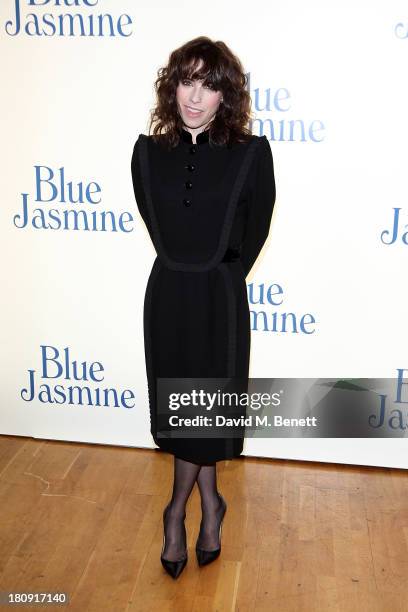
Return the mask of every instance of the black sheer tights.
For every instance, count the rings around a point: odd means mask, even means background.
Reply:
[[[165,547],[163,551],[163,558],[170,561],[180,560],[186,553],[186,533],[184,523],[186,505],[196,480],[199,488],[201,499],[202,518],[198,542],[198,546],[205,550],[213,550],[219,547],[219,526],[225,506],[218,496],[217,483],[216,463],[203,465],[194,464],[174,456],[174,477],[172,497],[165,511],[164,521],[165,539]]]

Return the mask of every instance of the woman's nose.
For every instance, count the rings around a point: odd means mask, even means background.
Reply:
[[[191,96],[191,101],[196,103],[200,102],[201,98],[201,89],[198,87],[194,87]]]

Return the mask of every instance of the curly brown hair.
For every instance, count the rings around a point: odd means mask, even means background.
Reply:
[[[179,82],[184,79],[202,79],[205,86],[210,85],[216,91],[221,91],[223,99],[214,118],[209,125],[209,142],[221,145],[247,141],[252,133],[247,126],[252,117],[250,95],[247,90],[248,80],[240,61],[223,41],[214,41],[203,35],[185,43],[170,54],[168,64],[157,71],[158,77],[154,84],[157,100],[157,104],[150,113],[149,134],[153,126],[153,140],[162,142],[170,149],[179,143],[180,130],[183,125],[177,106],[176,91]],[[202,59],[201,70],[196,68]]]

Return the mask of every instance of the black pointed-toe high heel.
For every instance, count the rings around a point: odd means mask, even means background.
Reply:
[[[168,574],[172,576],[172,578],[177,579],[182,572],[187,563],[187,553],[183,558],[177,561],[172,561],[164,559],[161,554],[161,562],[164,568]],[[163,536],[163,546],[162,553],[165,546],[165,536]]]
[[[187,551],[185,555],[181,559],[174,561],[168,560],[163,558],[163,553],[165,546],[165,533],[163,533],[163,544],[160,558],[163,566],[166,571],[172,578],[177,579],[182,572],[187,563],[188,558]],[[168,506],[164,509],[163,517],[164,521],[167,512]],[[185,519],[185,513],[184,516]]]
[[[213,550],[204,550],[198,546],[198,539],[196,545],[196,554],[198,563],[200,567],[208,564],[216,560],[219,556],[221,552],[221,541],[222,525],[227,508],[226,503],[222,496],[218,492],[218,497],[222,500],[224,507],[224,511],[220,522],[219,531],[219,542],[220,544],[218,548]]]

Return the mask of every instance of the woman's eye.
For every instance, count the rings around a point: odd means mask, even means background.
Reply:
[[[216,91],[215,87],[214,86],[212,83],[208,83],[208,84],[202,86],[204,87],[211,90],[212,91]],[[191,85],[192,81],[188,79],[184,79],[180,82],[185,86],[187,86]]]

